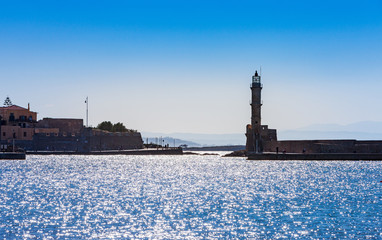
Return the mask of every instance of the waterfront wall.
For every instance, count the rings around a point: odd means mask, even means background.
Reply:
[[[93,151],[89,152],[89,151],[84,152],[76,151],[40,151],[36,152],[32,151],[27,151],[26,154],[31,155],[182,155],[184,151],[180,148],[165,148],[163,149],[145,149],[123,150],[115,150],[97,151]]]
[[[25,150],[40,151],[86,151],[87,149],[86,137],[82,135],[62,135],[64,134],[51,135],[53,134],[47,135],[43,133],[41,134],[35,134],[32,141],[29,143],[29,147],[25,146],[20,144],[22,143],[17,143],[18,145],[23,147]]]
[[[24,153],[12,152],[10,153],[0,153],[0,160],[25,160],[26,158],[26,154]]]
[[[318,153],[304,154],[298,153],[294,154],[294,153],[281,154],[267,153],[261,154],[248,154],[248,160],[289,160],[318,161],[382,161],[382,153]]]
[[[93,131],[93,134],[87,137],[88,143],[88,151],[108,150],[112,150],[135,149],[143,149],[143,143],[141,135],[139,132],[114,133],[105,132],[96,133],[96,135]]]
[[[28,151],[64,151],[87,152],[92,151],[115,150],[142,149],[143,145],[141,134],[138,132],[110,133],[110,132],[99,131],[85,127],[80,133],[74,133],[62,132],[54,134],[38,133],[34,134],[32,141],[15,140],[15,145]],[[9,144],[13,144],[11,141]]]
[[[264,144],[264,152],[277,152],[277,147],[279,152],[296,153],[360,153],[382,153],[382,141],[368,141],[346,140],[293,140],[291,141],[266,141]]]

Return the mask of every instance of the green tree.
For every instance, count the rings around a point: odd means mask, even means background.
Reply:
[[[119,122],[113,125],[113,132],[126,132],[128,131],[127,128],[123,125],[124,124]]]
[[[100,124],[98,124],[97,128],[101,130],[103,130],[111,132],[113,131],[113,124],[109,121],[105,121],[101,122]]]

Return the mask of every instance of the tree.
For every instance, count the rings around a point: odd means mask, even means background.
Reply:
[[[126,132],[128,131],[127,128],[123,125],[124,124],[119,122],[113,125],[113,132]]]
[[[98,124],[97,128],[101,130],[103,130],[111,132],[113,131],[113,124],[109,121],[105,121],[101,122],[100,124]]]
[[[8,96],[7,97],[4,102],[4,106],[9,107],[7,106],[12,106],[13,105],[12,102]]]

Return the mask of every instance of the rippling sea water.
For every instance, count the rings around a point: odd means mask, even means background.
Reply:
[[[382,239],[382,162],[360,162],[248,161],[243,158],[223,158],[219,156],[27,156],[27,161],[0,161],[0,239],[191,239],[275,239],[279,238],[294,239],[321,239],[325,238],[352,239]]]

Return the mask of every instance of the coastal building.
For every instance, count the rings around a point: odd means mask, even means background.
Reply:
[[[252,99],[251,102],[251,124],[246,125],[246,150],[247,154],[253,154],[267,152],[301,153],[382,153],[382,141],[361,141],[353,139],[325,140],[289,140],[277,141],[277,129],[269,129],[267,125],[261,125],[261,106],[262,108],[261,91],[263,86],[261,82],[261,77],[256,70],[256,72],[252,77],[251,87],[250,85]]]
[[[11,104],[10,100],[8,97],[4,103],[9,103],[0,109],[0,137],[1,149],[5,149],[12,144],[29,151],[72,151],[89,152],[87,151],[138,149],[143,148],[143,141],[140,133],[135,131],[119,132],[113,133],[85,127],[83,123],[83,119],[55,118],[44,118],[41,120],[37,120],[37,113],[30,110],[30,105],[26,108]]]
[[[0,107],[0,140],[6,141],[15,139],[18,140],[32,140],[33,136],[33,129],[34,125],[37,121],[37,113],[30,110],[30,106],[28,103],[28,108],[24,108],[16,105],[12,105]]]

